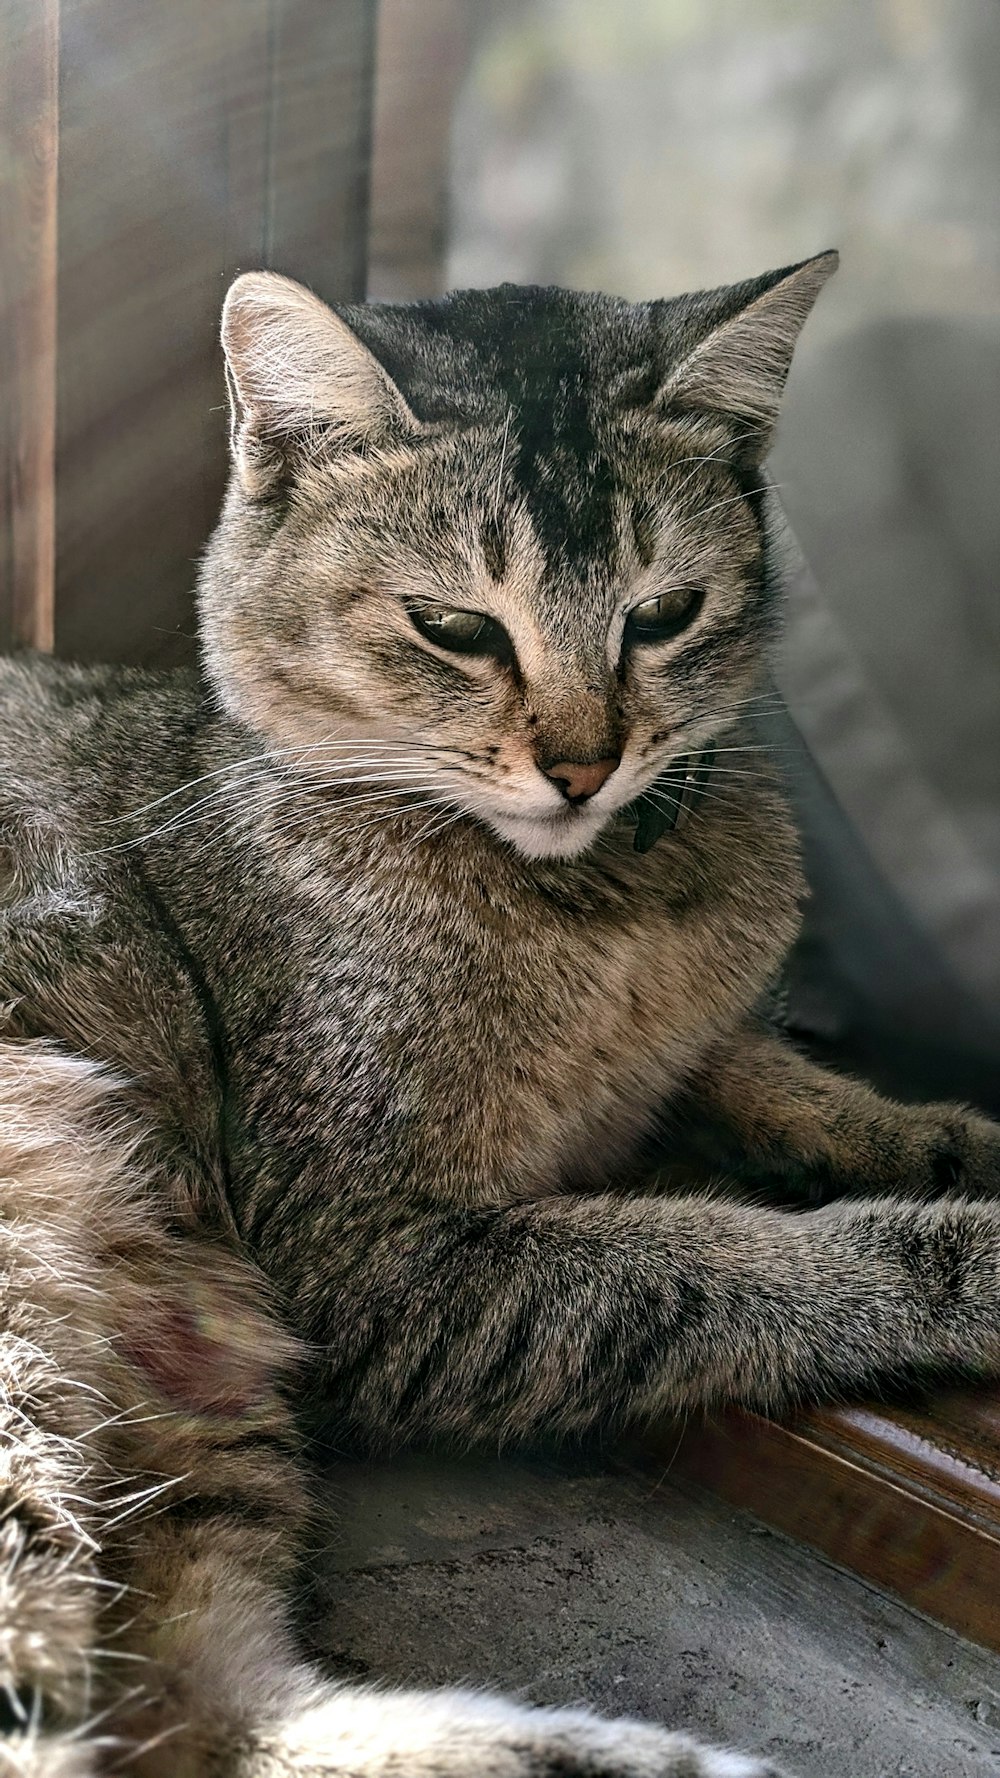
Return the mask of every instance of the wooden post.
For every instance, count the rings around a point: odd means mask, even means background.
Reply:
[[[54,636],[57,221],[59,0],[0,0],[0,645],[51,650]]]

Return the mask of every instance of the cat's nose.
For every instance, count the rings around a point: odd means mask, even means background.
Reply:
[[[541,769],[558,787],[567,800],[574,804],[586,801],[597,792],[617,768],[620,762],[620,755],[592,761],[579,761],[565,760],[542,765]]]

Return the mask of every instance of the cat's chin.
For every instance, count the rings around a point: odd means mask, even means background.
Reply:
[[[573,858],[586,851],[606,825],[607,818],[575,812],[547,817],[515,817],[490,814],[488,824],[495,834],[524,856],[537,859]]]

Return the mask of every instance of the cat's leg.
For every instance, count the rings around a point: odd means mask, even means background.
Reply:
[[[745,1182],[780,1180],[814,1204],[850,1194],[895,1193],[924,1197],[956,1192],[1000,1195],[1000,1126],[957,1105],[942,1103],[903,1105],[880,1095],[867,1085],[819,1066],[768,1030],[749,1025],[712,1051],[690,1084],[683,1124],[694,1128],[706,1156]]]
[[[465,1439],[516,1438],[729,1401],[769,1410],[797,1400],[857,1394],[912,1377],[1000,1375],[1000,1204],[959,1199],[929,1203],[875,1197],[804,1213],[779,1213],[714,1198],[565,1196],[502,1209],[434,1211],[415,1206],[403,1228],[398,1205],[370,1203],[366,1218],[348,1224],[342,1209],[313,1235],[342,1266],[325,1324],[317,1317],[305,1332],[328,1349],[321,1384],[362,1439],[443,1433]],[[268,1224],[272,1258],[314,1277],[312,1252],[293,1253],[295,1221],[279,1234],[277,1213]]]

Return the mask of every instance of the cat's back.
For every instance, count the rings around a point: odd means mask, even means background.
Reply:
[[[197,675],[183,670],[163,673],[104,665],[75,665],[26,654],[0,658],[0,806],[17,802],[23,810],[32,805],[72,831],[99,813],[101,804],[118,802],[122,788],[151,775],[170,774],[170,766],[197,725],[200,696]]]

